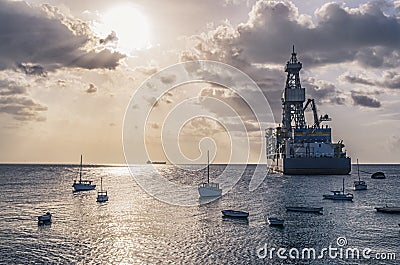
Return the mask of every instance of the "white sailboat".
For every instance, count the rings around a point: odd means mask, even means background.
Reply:
[[[344,179],[343,177],[343,187],[341,191],[340,190],[330,191],[334,194],[323,195],[323,198],[326,199],[335,200],[348,201],[352,201],[353,199],[353,194],[349,193],[345,194]]]
[[[210,183],[209,174],[209,150],[207,153],[208,162],[207,160],[207,182],[205,183],[203,183],[198,186],[198,190],[200,197],[217,197],[222,195],[222,189],[219,188],[219,183],[211,182]]]
[[[85,191],[92,190],[96,188],[96,185],[92,184],[92,181],[90,180],[82,180],[82,154],[81,156],[80,165],[79,178],[80,176],[79,181],[75,180],[72,186],[73,187],[75,192],[81,191]]]
[[[367,190],[367,186],[366,182],[361,180],[360,177],[360,173],[358,159],[357,160],[358,176],[358,181],[354,181],[354,190]]]
[[[99,192],[98,190],[97,200],[95,201],[100,202],[104,202],[108,201],[108,198],[107,191],[102,189],[102,176],[101,179],[101,187]]]

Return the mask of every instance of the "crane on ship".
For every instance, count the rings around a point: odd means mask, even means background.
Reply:
[[[310,104],[313,112],[314,124],[311,126],[315,128],[320,128],[320,125],[322,121],[331,121],[331,119],[328,114],[322,115],[318,118],[317,108],[314,99],[308,99],[306,104],[305,105],[303,109],[303,113],[304,112]]]

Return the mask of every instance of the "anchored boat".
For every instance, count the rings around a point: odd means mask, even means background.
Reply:
[[[248,212],[233,210],[223,210],[221,211],[223,215],[223,216],[227,217],[240,218],[246,218],[250,215],[249,214]]]
[[[46,214],[39,216],[38,217],[38,225],[50,224],[51,222],[52,214],[49,212],[46,213]]]
[[[358,160],[357,158],[357,162],[358,176],[358,181],[354,181],[354,190],[367,190],[367,186],[366,182],[361,180],[360,177],[360,173]]]
[[[198,190],[200,197],[217,197],[222,195],[222,189],[219,188],[219,183],[211,182],[210,183],[209,170],[209,150],[207,153],[208,162],[207,160],[207,182],[205,183],[203,183],[198,186]]]
[[[344,181],[344,177],[343,180],[343,186],[342,190],[340,190],[330,191],[334,194],[323,195],[323,198],[326,199],[334,200],[347,201],[352,201],[354,196],[350,193],[345,194]]]
[[[266,129],[266,138],[267,158],[271,163],[270,169],[274,171],[280,172],[291,175],[342,175],[349,174],[351,167],[351,160],[343,150],[344,146],[343,141],[332,142],[331,129],[327,125],[323,125],[322,122],[332,121],[328,114],[318,116],[316,103],[314,99],[308,99],[305,105],[305,89],[301,86],[299,73],[302,67],[302,63],[297,60],[296,54],[293,45],[293,51],[290,59],[287,63],[285,69],[287,73],[286,85],[282,97],[283,112],[282,119],[282,125],[275,128]],[[312,109],[314,121],[311,125],[307,124],[305,118],[305,112],[308,107]]]
[[[286,210],[289,211],[298,212],[315,213],[322,213],[323,209],[323,207],[286,207]]]
[[[107,192],[106,190],[103,190],[102,185],[102,176],[101,179],[101,187],[99,192],[98,190],[98,193],[96,201],[99,202],[104,202],[108,201],[108,197]]]
[[[284,224],[284,219],[280,219],[276,217],[269,217],[268,220],[270,226],[283,226]]]
[[[372,174],[371,177],[373,179],[385,179],[386,177],[384,173],[382,172],[376,172]]]
[[[83,180],[82,177],[82,154],[80,160],[79,180],[80,181],[74,180],[72,187],[73,187],[75,192],[92,190],[96,188],[96,185],[92,184],[92,181],[90,180]]]
[[[387,206],[383,207],[375,207],[375,208],[378,212],[389,213],[400,213],[400,207],[392,207]]]

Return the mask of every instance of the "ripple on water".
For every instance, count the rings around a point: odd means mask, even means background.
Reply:
[[[252,169],[245,170],[245,176],[233,190],[222,198],[209,204],[197,207],[181,207],[168,205],[152,198],[141,190],[125,168],[105,167],[85,167],[85,174],[97,183],[103,176],[103,184],[109,193],[110,202],[103,204],[96,203],[96,191],[73,194],[71,184],[76,175],[76,167],[30,166],[16,166],[0,166],[0,190],[0,211],[2,215],[0,222],[0,263],[15,264],[35,263],[62,264],[170,264],[178,263],[189,264],[253,264],[269,262],[257,258],[256,249],[266,244],[272,247],[312,247],[321,248],[336,244],[337,237],[345,235],[350,246],[362,248],[369,247],[381,252],[388,251],[400,253],[399,216],[377,213],[373,207],[387,204],[400,205],[399,177],[395,174],[400,171],[400,166],[375,167],[360,165],[361,169],[369,172],[378,170],[388,172],[386,180],[373,180],[362,174],[369,186],[369,190],[361,193],[353,191],[355,198],[353,203],[338,203],[322,200],[322,195],[341,185],[342,176],[292,176],[268,175],[263,184],[254,192],[247,191]],[[325,207],[323,215],[286,212],[285,206],[305,205]],[[221,210],[228,208],[250,211],[249,221],[221,218]],[[284,228],[269,227],[265,219],[272,214],[286,219]],[[37,216],[47,211],[53,212],[53,224],[37,227]],[[183,179],[176,179],[176,182],[199,183],[202,176],[191,173]],[[171,178],[177,175],[174,168],[167,165],[160,168]],[[353,264],[349,261],[324,259],[323,264]],[[322,264],[312,261],[304,262],[288,259],[284,264]],[[350,191],[354,177],[346,176],[346,185]],[[211,173],[216,176],[224,167],[214,166]],[[138,166],[137,172],[148,175],[148,169]],[[274,259],[274,263],[281,264],[282,260]],[[371,260],[363,264],[374,264]],[[397,264],[389,261],[384,264]]]

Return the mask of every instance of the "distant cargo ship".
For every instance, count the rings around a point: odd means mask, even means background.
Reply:
[[[282,117],[282,125],[275,128],[266,129],[266,137],[267,159],[272,160],[271,169],[285,174],[300,175],[325,175],[330,174],[334,175],[349,174],[351,167],[351,158],[347,156],[344,150],[343,140],[333,144],[331,137],[331,128],[320,123],[331,120],[328,114],[318,117],[316,105],[314,99],[308,99],[305,105],[305,89],[301,86],[299,73],[302,67],[302,63],[297,60],[296,54],[293,45],[293,51],[290,59],[287,63],[285,69],[287,73],[286,85],[282,95],[283,114]],[[312,108],[314,121],[313,125],[307,125],[304,112],[309,106]]]
[[[166,162],[164,161],[151,161],[149,160],[145,163],[148,164],[166,164]]]

